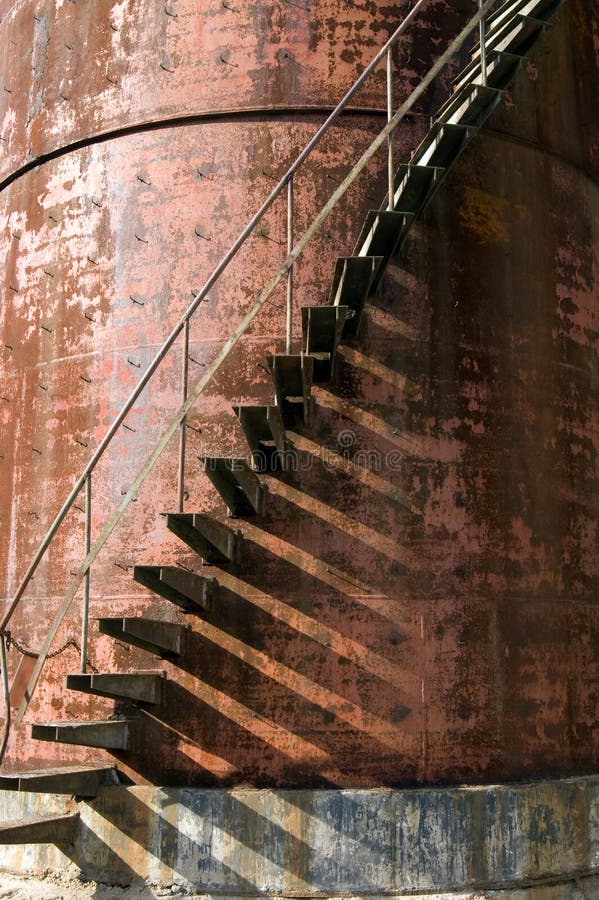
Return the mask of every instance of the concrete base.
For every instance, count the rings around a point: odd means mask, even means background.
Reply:
[[[550,900],[599,898],[599,776],[548,782],[467,788],[349,791],[215,790],[145,787],[103,787],[96,799],[75,804],[80,815],[73,847],[0,847],[0,867],[25,872],[76,864],[86,877],[114,884],[152,883],[193,885],[198,893],[231,896],[362,896],[402,895],[438,897],[450,891],[456,897],[490,896]],[[73,809],[73,802],[54,796],[0,792],[0,814],[4,820],[59,812]]]

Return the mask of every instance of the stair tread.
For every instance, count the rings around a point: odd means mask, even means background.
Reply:
[[[515,15],[503,21],[498,22],[495,26],[489,29],[485,37],[486,50],[494,49],[515,52],[526,52],[534,44],[539,31],[545,28],[547,23],[542,19],[538,19],[533,16],[516,13]],[[478,59],[480,55],[480,49],[478,45],[472,52],[473,59]]]
[[[248,405],[234,405],[234,410],[239,419],[251,452],[254,466],[257,472],[274,471],[280,467],[281,458],[280,454],[284,453],[286,448],[285,427],[280,408],[275,405]]]
[[[42,816],[30,816],[15,820],[6,820],[0,823],[0,844],[26,844],[30,843],[59,844],[68,844],[72,842],[79,817],[79,812],[66,813]]]
[[[399,165],[396,171],[394,182],[394,207],[411,212],[417,216],[431,197],[446,172],[443,167],[422,165],[415,162]],[[387,205],[389,199],[387,194],[383,205]]]
[[[494,50],[488,50],[487,55],[487,82],[489,86],[501,88],[505,88],[513,78],[523,59],[522,55],[509,52]],[[452,82],[456,91],[470,83],[480,83],[474,81],[481,76],[481,62],[477,59],[471,61],[458,75]]]
[[[310,409],[309,404],[313,380],[314,368],[314,359],[311,355],[303,354],[281,354],[268,356],[265,361],[272,375],[277,401],[285,427],[291,427],[301,421],[308,425]]]
[[[166,673],[162,670],[153,670],[124,673],[115,672],[109,673],[79,673],[67,675],[66,680],[67,689],[80,691],[86,693],[117,699],[126,699],[134,702],[155,704],[160,702],[162,687],[166,679]]]
[[[181,652],[182,639],[185,633],[185,627],[176,623],[142,617],[102,617],[97,620],[100,633],[106,634],[117,640],[121,640],[160,656],[178,656]]]
[[[78,744],[107,749],[114,749],[127,750],[129,743],[129,725],[136,720],[130,718],[106,720],[64,721],[55,722],[34,723],[31,728],[31,735],[33,739],[56,743]]]
[[[29,816],[21,819],[7,820],[0,821],[0,832],[5,829],[17,827],[24,827],[29,825],[52,822],[61,822],[67,820],[73,820],[79,818],[79,813],[70,813],[42,816]]]
[[[384,261],[383,256],[353,256],[338,258],[335,266],[329,299],[330,304],[334,306],[345,306],[354,314],[345,320],[342,336],[355,336],[358,332],[363,310],[377,272]]]
[[[492,86],[479,84],[472,82],[466,85],[460,90],[455,92],[436,114],[437,121],[479,127],[499,102],[501,95],[501,90]],[[449,122],[452,118],[457,116],[462,113],[458,122]]]
[[[118,779],[116,767],[104,763],[82,765],[76,764],[52,767],[27,771],[17,771],[0,774],[0,789],[7,790],[61,794],[77,795],[91,797],[96,795],[101,784],[106,782],[117,783]]]
[[[133,577],[135,581],[187,612],[208,611],[211,605],[211,599],[215,581],[213,577],[203,576],[174,565],[142,565],[134,565],[133,572]]]
[[[237,560],[239,547],[239,531],[233,529],[211,516],[197,513],[166,513],[167,527],[182,540],[199,554],[207,563],[220,564]]]
[[[353,255],[358,256],[369,256],[382,257],[385,261],[392,255],[401,240],[408,232],[413,216],[411,212],[400,210],[380,210],[371,210],[367,213],[365,221],[355,245]]]
[[[232,515],[248,515],[261,514],[263,510],[265,487],[256,474],[245,459],[238,457],[201,456],[200,458],[204,464],[204,470],[228,507]]]

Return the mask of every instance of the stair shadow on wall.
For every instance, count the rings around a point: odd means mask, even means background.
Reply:
[[[289,786],[300,782],[314,787],[331,788],[338,785],[325,771],[330,762],[328,752],[291,732],[280,723],[258,712],[245,702],[243,685],[224,690],[217,675],[210,678],[217,683],[216,687],[195,677],[185,678],[192,691],[172,679],[167,682],[163,703],[160,708],[136,709],[124,703],[116,703],[116,715],[124,715],[132,719],[130,750],[113,752],[114,757],[120,761],[125,771],[134,775],[136,781],[154,784],[186,784],[204,787],[225,787],[243,783],[259,787],[272,786],[273,782]]]
[[[145,889],[146,877],[138,872],[125,860],[125,850],[122,843],[116,840],[110,845],[100,837],[96,832],[80,819],[77,826],[74,844],[60,848],[62,852],[81,870],[81,877],[96,880],[101,883],[91,896],[106,896],[105,888],[108,877],[111,885],[136,887],[135,896],[145,900],[153,900],[155,894],[149,889]],[[132,860],[132,854],[127,854],[127,859]],[[122,852],[116,852],[115,846]]]
[[[314,846],[306,841],[304,834],[310,834],[309,814],[270,792],[218,792],[217,798],[211,790],[195,793],[163,788],[150,806],[150,798],[142,788],[125,791],[106,791],[89,804],[89,820],[96,830],[82,824],[81,837],[72,852],[72,858],[88,878],[103,878],[108,870],[115,882],[139,884],[143,879],[126,860],[139,860],[138,867],[151,881],[178,882],[250,896],[275,891],[311,893],[315,879],[325,887],[330,861],[327,857],[327,848]],[[361,847],[358,862],[362,889],[371,891],[377,888],[360,865],[367,860],[371,869],[381,864],[376,846]],[[334,865],[336,882],[356,883],[357,872],[336,859]],[[282,805],[297,812],[292,820],[280,814]],[[324,824],[319,820],[317,826],[321,832]]]
[[[213,571],[218,583],[214,612],[207,618],[232,634],[261,648],[277,626],[290,642],[298,638],[316,643],[306,645],[306,651],[311,653],[320,647],[340,656],[399,688],[402,683],[401,655],[406,652],[406,643],[420,636],[419,622],[386,595],[365,592],[348,584],[348,591],[336,590],[330,583],[302,570],[296,562],[285,559],[256,544],[252,544],[247,550],[252,565],[244,566],[239,576],[226,572]],[[260,589],[264,583],[275,586],[269,593]]]
[[[192,783],[227,785],[246,782],[257,785],[328,787],[358,783],[380,784],[384,767],[393,758],[402,759],[403,778],[410,777],[406,770],[407,750],[413,751],[413,727],[407,735],[402,724],[410,709],[398,702],[396,691],[385,690],[373,680],[363,689],[366,701],[353,702],[323,684],[339,684],[346,667],[338,675],[332,665],[328,671],[310,679],[221,631],[211,630],[211,639],[195,631],[189,635],[188,650],[178,663],[187,672],[181,679],[185,687],[173,680],[166,681],[163,705],[142,712],[143,724],[137,735],[134,728],[129,752],[115,755],[140,776],[157,783],[190,779]],[[117,704],[117,714],[128,712],[126,706]]]

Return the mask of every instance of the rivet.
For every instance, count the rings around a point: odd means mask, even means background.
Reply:
[[[39,383],[39,387],[44,391],[48,391],[48,386],[41,383]]]
[[[81,512],[85,512],[85,509],[79,505],[75,504],[74,503],[74,508],[79,511]]]
[[[131,565],[123,565],[117,561],[115,561],[114,565],[119,568],[126,572],[127,572],[130,567],[131,569]]]
[[[3,88],[6,93],[13,93],[11,92],[13,91],[5,86]]]
[[[58,219],[55,217],[53,213],[49,213],[48,216],[48,218],[52,221],[56,223],[58,223]]]
[[[33,452],[39,455],[42,455],[41,450],[40,450],[37,448],[33,447],[31,448]]]
[[[223,7],[232,11],[236,12],[240,11],[238,9],[228,3],[227,0],[222,0],[222,5]]]
[[[171,64],[169,62],[161,61],[160,64],[160,68],[167,72],[172,73],[175,71]]]
[[[97,260],[88,255],[86,257],[89,262],[95,265],[98,265]]]
[[[188,354],[188,357],[191,362],[201,367],[205,367],[205,363],[198,360]]]
[[[112,22],[110,22],[110,27],[114,32],[118,32],[118,26],[116,25]]]
[[[14,348],[12,345],[6,344],[5,343],[4,347],[11,352],[13,352]]]
[[[145,244],[147,244],[150,242],[136,233],[135,234],[135,238],[139,241]]]
[[[138,181],[149,186],[150,184],[151,186],[151,182],[146,176],[138,174],[136,177]]]
[[[102,208],[102,203],[94,196],[92,196],[91,199],[92,204],[99,208]]]
[[[200,226],[196,226],[194,230],[196,235],[201,238],[207,241],[211,241],[211,238],[202,233],[201,229],[200,231]]]
[[[21,233],[12,231],[14,232],[11,232],[11,236],[17,240],[20,240],[21,236]]]
[[[123,423],[123,428],[133,433],[137,432],[136,431],[136,429],[134,427],[130,426],[125,423]]]
[[[142,307],[146,304],[142,301],[134,296],[135,295],[130,295],[130,298],[133,303],[138,306]]]
[[[54,273],[50,270],[45,268],[43,270],[44,274],[48,275],[50,277],[54,277]]]
[[[1,399],[5,402],[10,402],[10,399],[6,396],[2,396]]]
[[[48,333],[52,333],[52,329],[47,326],[43,324],[41,326],[42,330],[46,331]]]
[[[129,357],[127,357],[127,362],[131,365],[137,368],[139,368],[141,367],[141,363],[136,362]]]
[[[65,42],[64,45],[66,49],[71,50],[73,49],[73,46]]]
[[[86,383],[89,384],[93,383],[92,382],[92,380],[82,374],[80,374],[80,379]]]
[[[8,143],[8,140],[2,136],[0,134],[0,141]]]
[[[29,510],[28,515],[34,517],[35,519],[39,519],[39,518],[38,514],[34,511]]]
[[[112,84],[118,84],[118,79],[116,79],[112,77],[107,73],[106,76],[106,80],[107,80]]]
[[[201,429],[195,426],[193,426],[187,422],[185,422],[185,425],[188,429],[200,434],[203,433]]]
[[[69,96],[67,96],[62,90],[60,93],[60,96],[63,100],[68,101],[70,100]]]
[[[88,446],[88,444],[76,438],[74,439],[76,443],[85,448],[89,447]]]
[[[19,289],[15,286],[11,284],[9,284],[9,289],[16,293],[19,293]]]
[[[92,315],[91,315],[86,312],[84,312],[84,314],[85,318],[92,322],[95,322],[95,320]]]
[[[177,18],[178,16],[177,12],[175,10],[172,6],[165,5],[164,10],[167,16],[169,16],[173,18]]]

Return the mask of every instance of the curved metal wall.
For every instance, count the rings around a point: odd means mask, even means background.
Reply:
[[[93,615],[147,614],[190,624],[190,650],[181,666],[159,663],[169,674],[166,705],[158,716],[146,717],[132,750],[119,763],[138,781],[208,784],[367,785],[505,778],[586,770],[595,766],[597,631],[597,302],[594,263],[597,208],[592,47],[581,0],[570,0],[506,99],[439,193],[367,314],[361,340],[342,349],[336,382],[316,390],[313,425],[290,435],[301,470],[270,480],[267,516],[244,524],[244,565],[220,577],[219,607],[207,622],[187,619],[132,583],[133,562],[198,564],[169,538],[160,515],[175,504],[176,445],[165,455],[93,572]],[[0,557],[7,561],[4,592],[8,596],[74,479],[173,322],[323,116],[316,110],[335,103],[409,5],[257,3],[179,3],[7,4],[0,9],[5,89],[0,102],[1,242],[5,264],[0,462],[5,473],[1,506]],[[230,404],[271,398],[261,359],[285,344],[281,296],[261,315],[194,412],[189,444],[188,509],[220,510],[197,458],[202,453],[246,452]],[[278,206],[196,318],[190,342],[197,369],[213,355],[256,295],[260,272],[284,255],[286,213]],[[95,477],[96,518],[120,497],[178,399],[180,357],[174,353]],[[309,219],[381,123],[381,83],[359,98],[298,179],[298,226]],[[309,250],[297,273],[297,303],[324,302],[336,255],[349,252],[364,214],[382,196],[385,160],[380,158],[328,224],[322,242]],[[13,631],[23,644],[38,647],[83,541],[80,522],[72,520],[38,575]],[[28,715],[32,721],[111,715],[114,704],[64,691],[63,673],[77,670],[77,653],[71,646],[51,662]],[[400,48],[396,89],[401,97],[471,7],[438,3]],[[24,727],[11,742],[10,762],[99,757],[97,752],[31,742]],[[90,660],[100,670],[155,666],[147,656],[103,638],[93,638]],[[403,126],[396,144],[404,160],[427,126],[436,96]],[[56,645],[78,633],[71,619]]]

